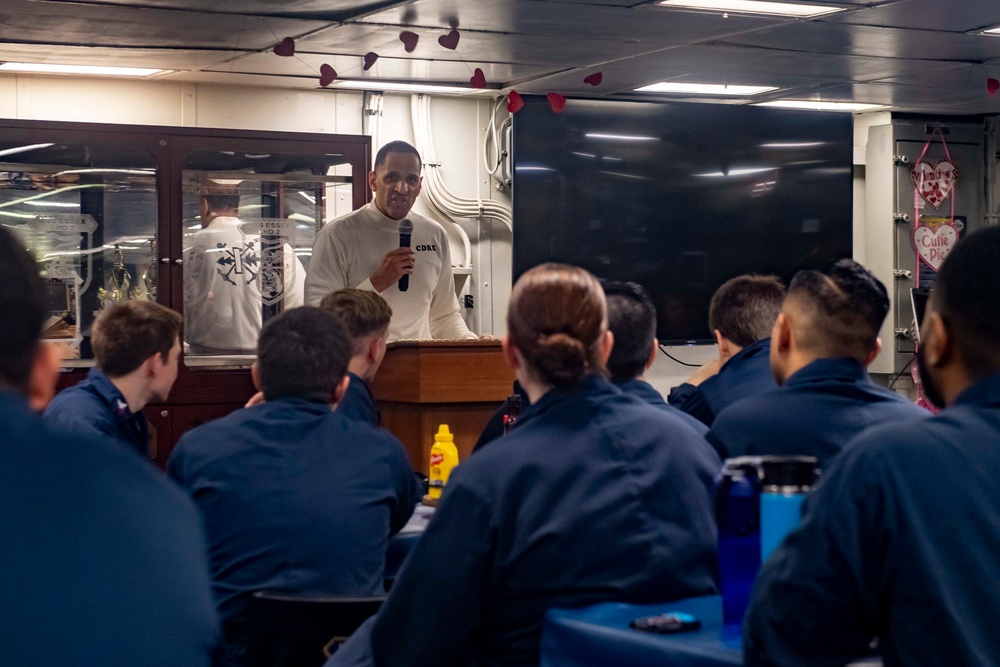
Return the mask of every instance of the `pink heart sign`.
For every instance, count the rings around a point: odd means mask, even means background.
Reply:
[[[912,166],[911,173],[911,179],[919,195],[924,201],[935,209],[939,208],[952,192],[957,181],[958,171],[954,164],[947,160],[942,160],[933,165],[927,162],[919,161]]]
[[[920,224],[912,231],[912,243],[920,259],[933,270],[937,272],[950,252],[954,247],[958,239],[957,230],[950,224],[942,224],[935,227]]]

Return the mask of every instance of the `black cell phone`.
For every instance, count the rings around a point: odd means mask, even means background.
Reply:
[[[701,621],[693,616],[679,612],[672,612],[653,616],[641,617],[633,620],[630,625],[637,630],[662,634],[670,634],[696,630],[701,627]]]

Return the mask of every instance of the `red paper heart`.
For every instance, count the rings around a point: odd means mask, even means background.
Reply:
[[[326,87],[330,85],[337,77],[337,72],[331,65],[323,63],[320,67],[320,76],[319,80],[321,86]]]
[[[560,113],[565,109],[566,101],[566,97],[556,93],[548,93],[547,97],[550,107],[554,113]]]
[[[438,41],[439,44],[446,49],[455,50],[459,44],[460,34],[458,31],[453,29],[446,35],[439,36]]]
[[[507,109],[509,113],[514,114],[522,108],[524,107],[524,102],[522,96],[515,91],[512,91],[508,94]]]
[[[477,88],[485,88],[487,85],[486,76],[480,68],[476,68],[473,75],[470,79],[470,83],[472,87]]]
[[[364,63],[363,70],[368,71],[375,63],[379,57],[375,52],[367,52],[364,57]]]
[[[416,33],[409,31],[402,31],[399,36],[399,39],[404,43],[404,50],[408,53],[413,52],[416,48],[419,37]]]
[[[994,95],[1000,88],[1000,80],[993,78],[987,78],[987,89],[989,95]]]
[[[596,87],[602,83],[603,77],[602,72],[596,72],[584,78],[584,82]]]
[[[285,37],[282,41],[273,48],[273,51],[277,56],[288,57],[294,56],[295,52],[295,43],[293,38],[289,37]]]

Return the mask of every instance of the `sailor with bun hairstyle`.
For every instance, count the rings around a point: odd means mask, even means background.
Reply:
[[[581,606],[604,601],[656,602],[715,593],[715,534],[710,489],[720,462],[711,448],[685,421],[618,390],[605,375],[605,365],[612,348],[604,291],[595,277],[578,267],[546,263],[523,274],[512,291],[503,353],[532,402],[500,446],[490,447],[459,465],[450,477],[433,520],[407,560],[382,610],[335,655],[330,665],[359,664],[357,652],[371,651],[374,665],[538,665],[541,620],[549,608]]]

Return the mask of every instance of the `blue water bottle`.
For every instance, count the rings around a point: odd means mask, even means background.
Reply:
[[[724,623],[728,625],[740,625],[748,603],[754,579],[761,563],[759,457],[739,457],[726,460],[716,483],[715,510],[718,528],[719,564]]]
[[[761,554],[761,562],[765,561],[786,535],[798,526],[800,519],[802,502],[818,476],[817,461],[816,457],[800,456],[787,456],[783,457],[762,457],[760,462],[761,476],[760,512],[761,526],[760,544]]]

